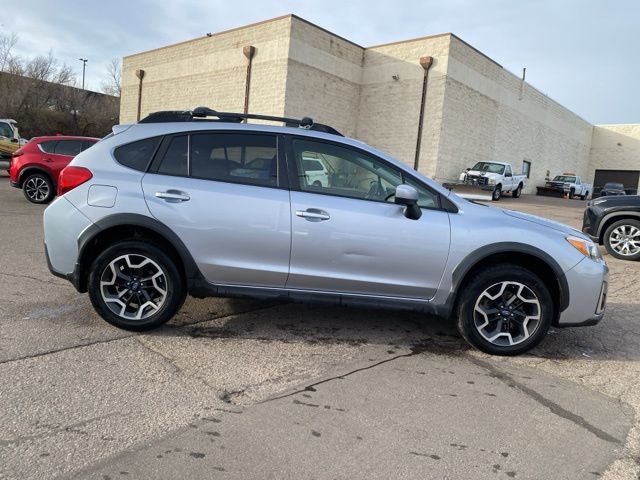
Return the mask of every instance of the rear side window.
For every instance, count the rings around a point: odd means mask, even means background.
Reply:
[[[191,176],[197,178],[262,186],[277,186],[277,138],[273,135],[242,134],[236,133],[207,133],[191,135]]]
[[[39,147],[46,153],[51,153],[52,155],[55,151],[55,148],[58,142],[59,141],[47,141],[39,143]]]
[[[84,151],[91,147],[92,146],[97,142],[93,141],[82,141],[82,145],[81,150]]]
[[[78,140],[59,140],[56,145],[54,153],[58,155],[75,156],[80,153],[81,150],[82,142]]]
[[[155,152],[160,141],[160,137],[155,137],[137,141],[126,145],[115,148],[114,155],[117,162],[127,167],[140,171],[145,172]]]
[[[188,172],[188,135],[182,135],[171,138],[158,167],[158,173],[177,176],[187,176]]]

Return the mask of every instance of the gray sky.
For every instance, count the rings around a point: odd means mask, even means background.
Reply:
[[[413,0],[409,1],[349,0],[225,0],[113,0],[109,2],[61,0],[23,0],[0,22],[3,32],[16,32],[19,37],[17,52],[26,57],[45,54],[52,49],[55,56],[73,66],[81,76],[80,57],[87,58],[87,84],[97,90],[111,58],[118,57],[267,19],[289,13],[293,13],[364,46],[451,31],[519,76],[525,66],[529,83],[592,123],[640,123],[640,97],[638,90],[640,67],[640,1],[636,0],[519,0]]]

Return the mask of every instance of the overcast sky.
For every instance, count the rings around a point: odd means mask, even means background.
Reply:
[[[1,32],[15,32],[19,37],[17,52],[26,57],[45,54],[52,48],[54,56],[73,66],[81,77],[82,64],[77,58],[88,58],[87,83],[90,88],[97,89],[111,59],[263,20],[289,13],[293,13],[364,46],[451,31],[519,76],[525,66],[529,83],[592,123],[640,123],[640,95],[638,89],[640,69],[640,0],[607,1],[603,0],[413,0],[409,1],[355,0],[231,0],[112,0],[107,2],[62,0],[21,0],[0,22]]]

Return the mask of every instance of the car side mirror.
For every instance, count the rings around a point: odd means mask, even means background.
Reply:
[[[418,205],[418,198],[419,196],[417,191],[414,187],[404,184],[396,186],[395,197],[395,203],[399,205],[405,205],[404,212],[405,217],[414,220],[418,220],[423,213]]]
[[[512,173],[507,173],[506,172],[505,177],[512,177]]]

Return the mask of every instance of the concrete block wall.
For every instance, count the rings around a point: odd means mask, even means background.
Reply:
[[[619,125],[598,125],[594,126],[590,152],[589,173],[589,181],[593,183],[593,178],[596,170],[640,170],[640,124],[621,124]],[[636,185],[635,188],[640,188],[640,185]]]
[[[120,121],[124,123],[136,121],[138,91],[138,80],[134,73],[138,69],[144,69],[141,117],[158,110],[183,110],[202,105],[223,111],[242,111],[244,107],[245,84],[247,60],[242,51],[244,46],[253,45],[257,49],[253,60],[250,96],[250,111],[276,115],[284,114],[285,92],[291,24],[291,16],[280,18],[196,39],[168,47],[128,56],[123,59],[122,94]]]
[[[462,170],[481,160],[493,160],[511,162],[517,174],[521,171],[523,160],[531,161],[531,174],[526,192],[535,192],[535,186],[543,184],[548,170],[550,177],[569,170],[588,178],[589,153],[591,144],[592,125],[526,83],[457,37],[452,36],[448,62],[438,166],[435,177],[440,181],[456,178]]]

